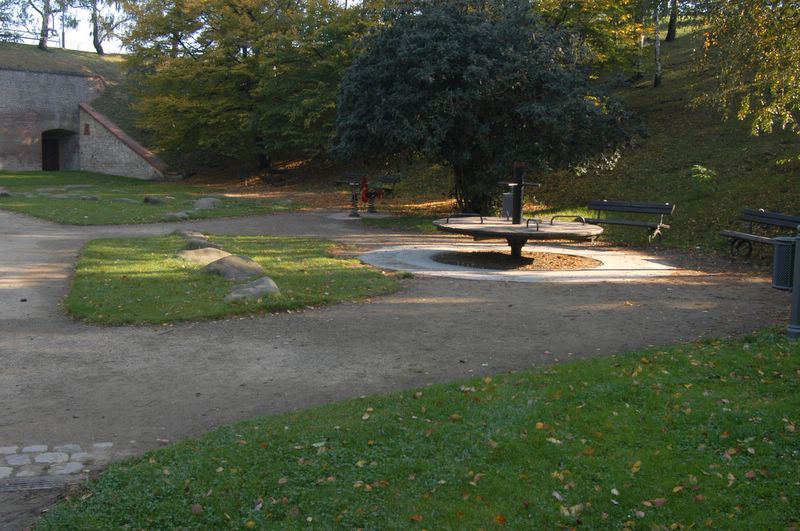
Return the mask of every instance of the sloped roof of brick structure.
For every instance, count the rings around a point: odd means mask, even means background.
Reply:
[[[159,157],[154,153],[143,146],[127,134],[104,115],[99,112],[90,105],[82,102],[79,106],[97,122],[157,170],[162,173],[166,172],[168,168],[167,164]]]

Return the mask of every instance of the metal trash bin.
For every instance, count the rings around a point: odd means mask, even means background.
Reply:
[[[772,287],[781,290],[791,291],[793,286],[793,278],[796,238],[792,237],[775,237],[774,240],[773,274]]]
[[[501,217],[508,219],[512,218],[513,212],[513,194],[509,192],[502,194],[502,198]]]

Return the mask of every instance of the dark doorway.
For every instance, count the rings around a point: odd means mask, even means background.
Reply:
[[[60,143],[59,138],[43,134],[42,141],[42,169],[45,171],[56,171],[60,170]]]
[[[45,171],[58,171],[78,168],[77,162],[78,148],[77,136],[75,132],[63,129],[51,129],[43,132],[41,137],[42,155],[42,169]]]

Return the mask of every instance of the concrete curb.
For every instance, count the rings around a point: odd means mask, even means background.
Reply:
[[[541,252],[559,253],[591,258],[602,262],[601,266],[592,269],[555,271],[502,271],[463,267],[436,262],[431,259],[434,254],[445,251],[480,251],[495,250],[508,253],[508,246],[497,244],[464,244],[462,245],[422,245],[385,247],[358,256],[365,263],[384,269],[403,271],[425,276],[470,280],[483,280],[507,282],[622,282],[636,279],[669,276],[676,274],[680,270],[659,258],[634,251],[615,249],[607,249],[564,244],[538,244],[526,247]]]

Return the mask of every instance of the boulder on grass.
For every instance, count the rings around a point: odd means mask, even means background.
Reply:
[[[11,195],[11,193],[9,191],[2,187],[0,187],[0,197],[10,197]]]
[[[179,212],[172,212],[164,214],[163,219],[167,221],[181,221],[189,219],[190,215],[186,212],[181,211]]]
[[[145,196],[143,200],[144,204],[164,204],[166,203],[166,199],[156,196]]]
[[[198,210],[218,208],[222,206],[222,202],[220,199],[212,197],[206,197],[199,199],[194,202],[194,209]]]
[[[231,255],[229,252],[219,249],[211,247],[189,250],[182,250],[177,253],[178,257],[191,262],[204,266]]]
[[[258,299],[267,296],[279,294],[280,290],[273,280],[269,276],[265,276],[248,283],[236,286],[231,291],[224,299],[227,302],[232,302]]]
[[[219,245],[210,242],[204,238],[189,238],[186,242],[185,249],[192,249],[215,248],[219,248]]]
[[[125,197],[122,197],[118,198],[111,198],[110,201],[113,202],[121,202],[133,204],[138,204],[139,202],[133,199]]]
[[[181,230],[177,230],[173,233],[186,239],[196,239],[203,240],[207,239],[206,235],[202,232],[186,229]]]
[[[237,255],[232,255],[220,259],[210,263],[203,268],[204,271],[222,276],[229,280],[241,281],[263,276],[264,272],[262,268],[259,264],[248,257]]]

